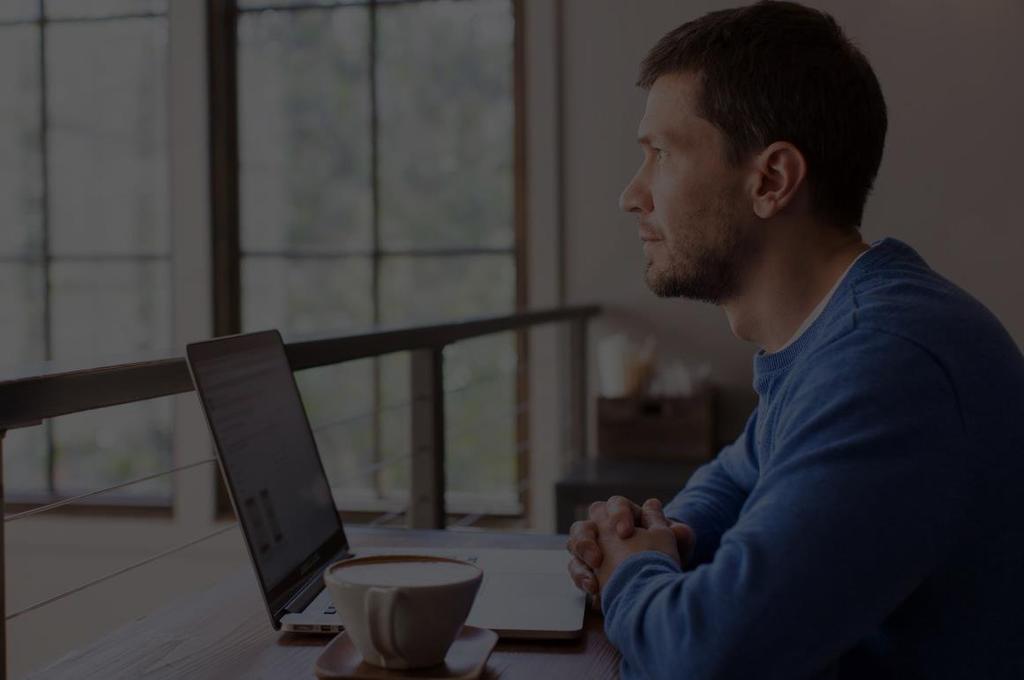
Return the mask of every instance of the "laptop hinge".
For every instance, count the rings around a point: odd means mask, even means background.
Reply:
[[[286,603],[284,607],[285,611],[292,613],[301,613],[320,594],[324,586],[322,576],[327,567],[336,562],[353,556],[347,549],[343,549],[330,558],[324,566],[308,576],[306,581]]]

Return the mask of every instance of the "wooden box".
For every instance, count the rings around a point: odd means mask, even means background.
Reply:
[[[597,450],[600,457],[625,457],[685,461],[707,461],[714,455],[714,408],[713,389],[706,387],[689,397],[652,397],[598,398],[597,419]]]

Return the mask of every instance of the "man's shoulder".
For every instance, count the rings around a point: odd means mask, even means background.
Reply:
[[[932,269],[907,246],[902,246],[880,259],[847,281],[847,291],[831,325],[804,351],[789,377],[787,395],[816,398],[837,391],[886,402],[892,394],[902,394],[910,398],[926,389],[944,395],[960,409],[964,403],[978,403],[1024,390],[1024,361],[1020,349],[1000,322],[981,302]]]
[[[969,363],[972,356],[979,353],[999,354],[1011,360],[1020,355],[1019,351],[1002,324],[980,301],[934,270],[910,247],[897,241],[890,245],[885,255],[850,279],[842,315],[843,323],[834,324],[815,349],[827,349],[826,354],[842,353],[836,360],[848,362],[863,356],[877,362],[888,354],[893,362],[904,360],[908,354],[924,353],[941,365],[952,362]],[[815,352],[819,361],[824,353]]]
[[[819,388],[823,390],[865,390],[869,388],[885,390],[894,382],[904,383],[910,380],[946,382],[950,380],[942,354],[925,341],[921,342],[919,333],[861,324],[836,333],[804,354],[796,364],[790,382],[802,387],[801,393]]]
[[[913,340],[927,346],[952,342],[962,338],[965,334],[947,332],[956,329],[968,329],[971,335],[990,333],[1007,335],[997,319],[982,303],[929,266],[922,257],[906,244],[893,240],[886,240],[887,252],[872,266],[868,267],[850,282],[853,311],[853,327],[880,331]]]

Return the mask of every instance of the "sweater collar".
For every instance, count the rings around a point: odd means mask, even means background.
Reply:
[[[754,389],[760,394],[766,385],[766,381],[774,372],[786,369],[802,354],[805,348],[813,344],[822,331],[830,325],[838,312],[846,307],[846,302],[853,293],[854,284],[879,266],[901,255],[916,254],[910,246],[894,238],[886,237],[871,243],[871,248],[862,255],[845,274],[821,313],[799,337],[783,349],[774,353],[767,353],[760,349],[753,357],[754,379]]]

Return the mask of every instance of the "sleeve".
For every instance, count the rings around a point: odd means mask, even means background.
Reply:
[[[955,549],[958,534],[968,529],[963,428],[955,394],[942,368],[924,350],[903,340],[854,331],[814,359],[786,400],[776,425],[774,447],[737,523],[724,534],[712,561],[684,574],[670,560],[653,553],[636,554],[621,564],[603,591],[606,632],[623,656],[625,670],[651,678],[806,678],[825,671],[838,657],[868,635]]]
[[[749,418],[743,431],[736,441],[722,449],[714,460],[700,467],[691,477],[682,491],[665,506],[664,512],[668,518],[687,524],[693,529],[696,540],[693,556],[686,566],[689,569],[710,561],[719,545],[722,534],[734,524],[757,478],[756,456],[749,445],[754,439],[757,416],[756,410]]]

